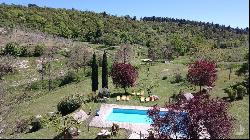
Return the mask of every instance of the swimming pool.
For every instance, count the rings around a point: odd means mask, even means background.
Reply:
[[[106,120],[113,122],[120,122],[137,123],[148,124],[152,124],[152,119],[148,117],[147,112],[149,110],[143,110],[131,109],[127,109],[113,108],[112,112],[106,117]],[[163,111],[162,113],[164,113]]]
[[[151,118],[148,117],[147,112],[148,110],[127,109],[118,108],[113,108],[113,109],[110,114],[106,117],[106,120],[112,122],[119,122],[128,123],[147,124],[149,125],[153,123]],[[164,133],[171,135],[171,137],[176,138],[175,135],[180,138],[186,138],[188,133],[188,130],[186,125],[183,121],[184,118],[188,116],[188,114],[184,112],[181,112],[180,117],[179,115],[177,119],[176,117],[177,130],[178,132],[174,134],[172,134],[172,130],[173,126],[168,124],[161,124],[160,129],[161,132]],[[168,112],[166,111],[161,111],[160,114],[163,118]]]

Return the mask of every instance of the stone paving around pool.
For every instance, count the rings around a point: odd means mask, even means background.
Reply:
[[[143,110],[147,110],[151,107],[137,106],[129,106],[125,105],[107,104],[102,104],[100,108],[99,115],[100,116],[95,116],[91,121],[89,125],[89,126],[105,128],[108,127],[112,127],[113,123],[113,122],[108,121],[107,122],[106,117],[112,112],[113,108],[126,109],[132,109]],[[121,128],[127,129],[132,131],[132,135],[133,134],[137,133],[138,134],[141,132],[142,135],[148,135],[148,131],[146,131],[152,127],[148,124],[135,123],[123,122],[114,122],[119,125],[120,129]],[[161,108],[161,111],[167,111],[167,109],[163,108]]]

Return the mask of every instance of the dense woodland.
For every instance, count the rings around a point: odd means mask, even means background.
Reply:
[[[122,17],[107,14],[106,12],[100,13],[96,13],[88,11],[81,11],[73,9],[57,9],[45,7],[39,7],[33,4],[29,4],[28,6],[0,4],[0,26],[7,27],[14,27],[36,29],[49,34],[86,42],[99,43],[107,45],[118,45],[123,43],[138,44],[149,47],[154,50],[158,50],[155,47],[167,46],[167,48],[172,48],[179,55],[195,52],[201,48],[234,48],[248,45],[249,40],[248,35],[249,31],[248,27],[244,29],[234,28],[212,23],[209,23],[179,19],[159,17],[144,17],[139,20],[135,17],[126,16]]]

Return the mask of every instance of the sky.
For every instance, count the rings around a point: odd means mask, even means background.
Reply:
[[[26,5],[31,3],[42,7],[44,6],[56,8],[64,8],[69,9],[74,8],[79,10],[88,11],[101,12],[106,11],[106,13],[119,16],[126,16],[124,15],[136,16],[138,20],[140,17],[149,16],[156,16],[163,17],[178,18],[198,21],[218,23],[226,26],[230,25],[230,26],[235,28],[237,27],[242,28],[249,27],[249,0],[0,0],[0,3],[12,4],[17,4]]]

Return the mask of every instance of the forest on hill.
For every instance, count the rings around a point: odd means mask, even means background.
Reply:
[[[224,53],[223,49],[228,48],[232,48],[237,51],[240,48],[248,46],[249,40],[249,30],[247,26],[245,29],[233,28],[231,27],[217,24],[186,20],[184,19],[178,19],[163,17],[144,17],[137,20],[136,16],[132,17],[128,15],[121,17],[110,15],[105,12],[99,13],[88,11],[81,11],[73,9],[50,8],[46,7],[39,7],[33,4],[27,5],[29,6],[0,4],[0,26],[11,29],[18,28],[37,30],[52,35],[71,39],[84,42],[90,42],[96,44],[103,44],[107,46],[112,46],[124,44],[137,44],[148,47],[149,58],[154,59],[159,59],[164,58],[170,59],[177,56],[182,56],[186,54],[192,55],[198,52],[202,54],[210,53],[214,49],[216,54],[218,49]],[[223,61],[231,61],[225,59]],[[231,60],[235,62],[239,60]]]
[[[155,106],[171,108],[167,111],[178,110],[190,113],[189,117],[182,117],[192,129],[188,130],[187,134],[197,139],[200,133],[205,134],[211,138],[230,138],[234,139],[249,138],[249,60],[249,27],[243,29],[206,22],[195,21],[165,17],[138,17],[126,15],[118,17],[105,12],[97,13],[90,11],[83,11],[72,9],[41,7],[34,4],[28,4],[28,6],[16,5],[9,5],[2,3],[0,7],[0,138],[18,139],[65,138],[65,134],[72,130],[76,130],[73,138],[86,139],[97,139],[104,128],[112,131],[113,126],[104,125],[108,117],[99,112],[110,112],[103,106],[108,104],[126,106],[146,107],[153,107],[153,112],[161,112]],[[135,122],[130,121],[129,128],[118,127],[117,135],[110,136],[111,139],[127,139],[136,134],[138,138],[142,135],[147,136],[147,127],[131,127]],[[204,133],[196,130],[201,123],[206,125],[200,129],[208,131]],[[169,115],[160,120],[164,127]],[[175,120],[174,113],[167,113]],[[154,125],[157,131],[162,126]],[[101,120],[93,123],[97,126],[91,125],[94,120]],[[153,113],[149,110],[146,117]],[[116,118],[129,119],[125,116]],[[143,119],[134,117],[137,121]]]

